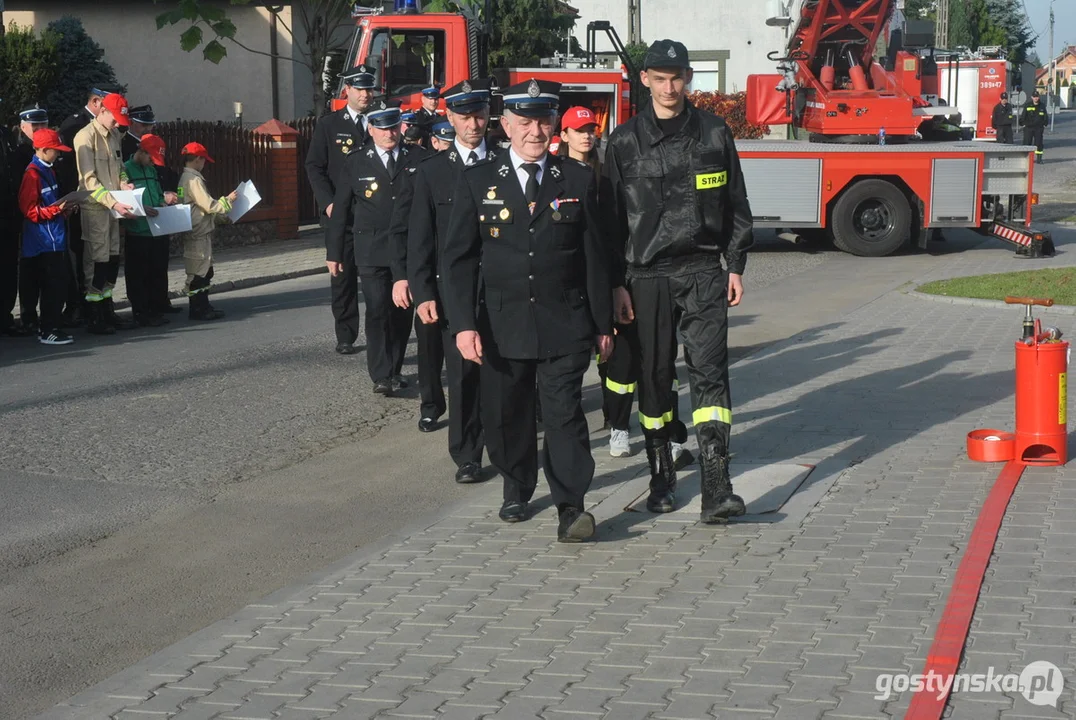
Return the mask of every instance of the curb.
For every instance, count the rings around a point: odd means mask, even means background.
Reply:
[[[210,285],[210,293],[225,293],[231,291],[245,289],[291,279],[328,273],[328,268],[323,266],[287,272],[241,279]],[[182,299],[186,297],[185,293],[181,291],[168,291],[169,299]],[[126,298],[115,303],[116,309],[125,309],[130,307],[130,302]]]
[[[961,297],[955,297],[936,295],[921,292],[916,289],[902,291],[907,295],[934,302],[939,302],[947,304],[964,305],[994,309],[1004,309],[1014,307],[1001,301]],[[1055,305],[1050,307],[1040,307],[1035,311],[1044,314],[1076,315],[1076,306]]]

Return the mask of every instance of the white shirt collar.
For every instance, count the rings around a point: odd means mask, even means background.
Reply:
[[[517,154],[514,148],[510,148],[509,155],[514,170],[515,170],[519,173],[522,165],[532,161],[527,161]],[[538,175],[540,179],[546,167],[548,160],[548,151],[542,158],[534,162],[539,165],[540,169]]]
[[[400,148],[398,144],[391,152],[375,145],[375,147],[382,162],[387,165],[390,152],[394,160],[399,160]]]
[[[456,151],[461,158],[466,162],[472,150],[464,147],[459,143],[458,139],[454,139],[453,141]],[[480,162],[486,158],[488,151],[485,139],[483,139],[479,147],[474,149],[473,152],[476,152]]]
[[[349,105],[345,105],[345,110],[347,115],[352,122],[356,122],[356,118],[361,118],[363,127],[365,128],[366,119],[365,116],[353,110]]]

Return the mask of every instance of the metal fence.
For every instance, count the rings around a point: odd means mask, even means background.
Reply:
[[[319,211],[313,190],[308,179],[305,168],[305,162],[314,133],[317,118],[311,116],[290,121],[287,124],[299,132],[298,145],[298,160],[299,168],[297,189],[298,193],[299,220],[300,224],[314,224],[319,222]]]
[[[273,189],[271,159],[271,138],[237,126],[201,121],[176,121],[156,124],[152,131],[164,140],[168,147],[167,158],[169,165],[181,173],[182,169],[181,148],[189,142],[199,142],[205,146],[215,163],[207,165],[204,173],[208,190],[215,197],[228,194],[245,180],[251,180],[267,205],[273,205]]]

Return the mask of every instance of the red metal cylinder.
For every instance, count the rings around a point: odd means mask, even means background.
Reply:
[[[819,78],[821,83],[826,90],[833,90],[835,86],[835,78],[836,70],[834,66],[830,65],[826,65],[821,68]]]
[[[866,91],[870,89],[866,78],[866,74],[863,68],[857,64],[849,68],[849,75],[852,85],[852,89],[856,91]]]
[[[1069,342],[1038,343],[1030,346],[1016,342],[1016,378],[1015,459],[1024,464],[1042,466],[1064,465],[1067,461],[1067,374]]]

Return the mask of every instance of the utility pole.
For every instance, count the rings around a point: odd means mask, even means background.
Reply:
[[[628,44],[633,44],[641,42],[641,10],[640,6],[641,0],[628,0]]]
[[[1051,0],[1050,4],[1049,27],[1049,52],[1047,92],[1047,107],[1049,108],[1054,103],[1054,89],[1056,78],[1056,67],[1054,47],[1054,39],[1055,19],[1053,6],[1055,0]],[[1054,118],[1058,108],[1054,108],[1054,112],[1051,115],[1051,133],[1054,128]],[[1060,89],[1057,87],[1057,92],[1058,102],[1060,99]]]
[[[935,44],[945,49],[949,49],[949,0],[938,0],[936,14],[936,31]]]

